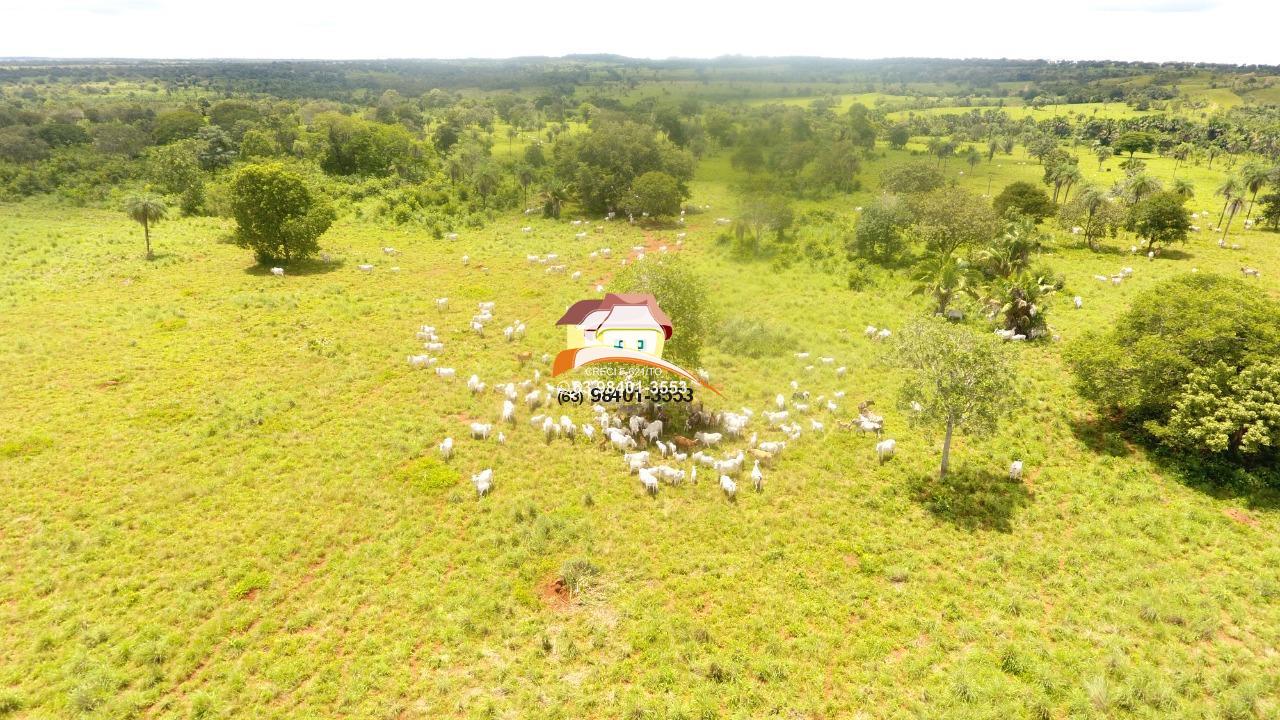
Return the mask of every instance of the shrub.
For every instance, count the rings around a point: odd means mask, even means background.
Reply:
[[[573,594],[577,594],[588,587],[591,580],[600,574],[600,569],[589,561],[582,559],[576,559],[565,562],[561,569],[560,578],[564,586]]]
[[[850,254],[878,262],[890,262],[900,257],[906,249],[906,243],[903,237],[903,231],[910,221],[910,217],[904,204],[897,196],[885,194],[878,198],[865,207],[858,220],[855,230]]]
[[[1152,248],[1161,243],[1166,244],[1185,241],[1191,225],[1188,211],[1184,208],[1185,198],[1173,192],[1158,192],[1143,198],[1131,207],[1127,227],[1145,241],[1148,248]]]
[[[705,281],[675,258],[669,256],[660,260],[648,260],[632,264],[615,279],[615,283],[624,292],[653,294],[661,309],[672,319],[673,335],[664,347],[664,357],[674,363],[695,367],[700,361],[701,347],[712,326],[713,313],[709,304]]]
[[[736,317],[724,322],[717,338],[717,344],[725,353],[741,357],[757,358],[780,355],[792,347],[793,343],[788,335],[754,319]]]
[[[912,162],[889,167],[881,173],[881,189],[888,192],[901,193],[915,193],[926,192],[943,187],[945,180],[941,172],[931,164],[920,162]]]
[[[846,279],[848,289],[852,291],[859,292],[867,289],[875,285],[875,281],[868,264],[865,260],[859,259],[851,263]]]
[[[646,213],[653,217],[673,216],[679,213],[681,204],[687,193],[683,192],[677,180],[667,173],[656,171],[650,171],[637,178],[632,185],[630,198],[623,205],[624,209],[637,215]]]
[[[253,250],[260,263],[308,257],[319,250],[317,238],[325,232],[334,220],[334,211],[327,200],[310,189],[301,176],[276,163],[256,165],[247,165],[238,170],[231,183],[231,201],[232,213],[237,223],[236,244]]]
[[[1066,355],[1080,393],[1131,426],[1174,448],[1233,453],[1265,444],[1254,440],[1272,421],[1266,412],[1242,405],[1249,392],[1270,393],[1273,374],[1266,366],[1280,353],[1280,306],[1258,289],[1237,279],[1207,274],[1188,274],[1163,282],[1138,296],[1129,310],[1105,333],[1091,333],[1067,349]],[[1174,429],[1185,429],[1197,422],[1208,422],[1216,426],[1204,428],[1185,441],[1172,439]],[[1247,442],[1248,427],[1258,427]],[[1234,422],[1234,430],[1223,429]]]
[[[1023,181],[1018,181],[1008,185],[992,201],[993,208],[999,215],[1003,216],[1011,209],[1023,215],[1033,218],[1037,223],[1055,212],[1055,205],[1044,190],[1031,183]]]

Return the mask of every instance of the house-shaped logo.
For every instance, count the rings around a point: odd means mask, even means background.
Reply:
[[[662,311],[652,294],[609,294],[601,299],[580,300],[569,308],[556,324],[566,327],[566,349],[558,354],[553,364],[553,376],[589,364],[603,362],[617,362],[643,365],[662,369],[714,390],[696,375],[662,358],[662,352],[674,329],[671,319]]]
[[[608,294],[601,300],[582,300],[572,305],[557,324],[566,326],[568,348],[597,346],[640,351],[661,357],[664,343],[672,334],[672,322],[659,307],[652,295],[634,295]]]

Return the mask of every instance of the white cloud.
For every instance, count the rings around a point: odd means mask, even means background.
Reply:
[[[1008,0],[925,0],[920,2],[863,4],[825,0],[792,0],[763,7],[739,3],[705,3],[656,0],[640,3],[605,3],[583,0],[542,3],[490,0],[486,2],[399,2],[395,0],[315,0],[293,3],[232,0],[214,4],[174,0],[67,0],[38,3],[0,0],[0,56],[193,58],[441,58],[612,53],[636,57],[714,57],[727,54],[771,56],[808,55],[831,57],[990,57],[1280,63],[1266,32],[1280,20],[1280,4],[1269,0],[1116,0],[1081,6]]]

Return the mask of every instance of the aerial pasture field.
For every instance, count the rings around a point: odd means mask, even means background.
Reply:
[[[1146,290],[1188,273],[1238,277],[1280,300],[1280,234],[1233,221],[1223,249],[1211,222],[1150,260],[1129,230],[1092,251],[1050,216],[1030,262],[1051,264],[1065,282],[1045,303],[1052,338],[1003,344],[1016,368],[1021,406],[990,438],[957,434],[949,476],[937,478],[942,438],[897,406],[904,375],[891,344],[866,338],[866,326],[898,331],[929,311],[902,263],[870,266],[870,284],[850,290],[843,257],[812,262],[743,256],[722,217],[737,218],[750,176],[714,145],[693,164],[683,219],[607,219],[574,196],[554,218],[522,211],[549,198],[485,206],[484,223],[433,226],[391,221],[377,193],[345,199],[311,259],[262,263],[236,242],[237,219],[215,211],[170,215],[149,229],[155,259],[144,258],[141,226],[119,210],[119,197],[74,204],[52,192],[0,201],[0,627],[0,718],[481,718],[1275,718],[1280,713],[1280,496],[1274,488],[1214,484],[1118,427],[1077,392],[1062,350],[1092,330],[1108,330]],[[839,404],[797,413],[805,431],[765,468],[762,493],[743,475],[736,499],[725,498],[712,471],[649,495],[615,450],[594,439],[545,438],[529,417],[548,412],[589,424],[591,403],[517,410],[514,425],[500,424],[501,383],[552,380],[546,358],[565,348],[559,317],[574,301],[616,291],[634,264],[676,264],[702,279],[716,319],[699,361],[723,396],[696,390],[709,409],[764,411],[795,385]],[[823,231],[821,212],[854,225],[881,193],[881,173],[913,161],[937,167],[947,181],[986,199],[1016,180],[1042,186],[1043,168],[1022,144],[976,164],[928,157],[923,136],[897,150],[880,138],[859,161],[855,190],[795,197],[796,238]],[[1137,151],[1153,178],[1193,182],[1189,211],[1219,213],[1226,166]],[[1088,146],[1063,142],[1087,181],[1107,188],[1123,176],[1120,154],[1099,166]],[[875,436],[839,428],[873,399],[897,454],[878,462]],[[510,134],[499,120],[484,135],[497,162],[519,161],[538,132]],[[435,366],[455,368],[452,380],[405,361],[422,350],[421,326],[433,326],[444,345]],[[468,326],[480,302],[496,303],[483,337]],[[234,165],[208,174],[210,207],[216,202]],[[471,422],[496,423],[506,440],[470,438]],[[479,498],[469,478],[491,467],[493,491]],[[975,312],[959,325],[989,337],[993,326]],[[573,120],[559,135],[588,139],[593,126]],[[1053,111],[1005,107],[1011,117],[1053,118]],[[520,320],[528,334],[508,342],[501,329]],[[835,112],[883,96],[844,96]],[[748,450],[748,440],[727,438],[717,451]],[[750,428],[772,439],[781,435],[756,419]],[[436,448],[448,436],[457,444],[448,460]],[[1121,285],[1098,280],[1132,268]],[[738,338],[743,322],[764,330]],[[469,392],[472,373],[489,387]]]

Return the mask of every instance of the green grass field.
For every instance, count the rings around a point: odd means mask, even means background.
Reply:
[[[862,327],[899,327],[923,309],[900,275],[878,274],[878,287],[854,294],[831,274],[730,260],[711,218],[732,212],[729,162],[715,155],[702,161],[691,202],[713,208],[689,218],[688,239],[677,249],[673,229],[610,224],[578,241],[570,224],[512,215],[452,242],[371,221],[341,220],[321,241],[333,258],[273,278],[228,242],[230,222],[202,217],[164,222],[153,232],[159,259],[144,262],[140,229],[121,214],[34,201],[0,207],[0,568],[0,714],[18,718],[102,717],[625,718],[1263,718],[1280,716],[1280,504],[1274,496],[1209,493],[1105,428],[1070,388],[1059,350],[1089,328],[1106,327],[1144,287],[1189,270],[1237,275],[1245,263],[1263,269],[1261,286],[1280,295],[1280,244],[1275,233],[1233,230],[1242,251],[1220,250],[1207,232],[1155,262],[1129,255],[1127,237],[1095,255],[1059,233],[1044,255],[1069,281],[1048,311],[1062,342],[1016,347],[1027,407],[991,440],[958,442],[958,472],[943,485],[933,480],[940,439],[911,428],[891,404],[899,379]],[[466,439],[468,421],[497,419],[501,396],[469,394],[462,379],[474,372],[491,385],[528,378],[543,365],[518,366],[516,352],[556,353],[564,338],[554,324],[565,307],[611,281],[629,247],[666,245],[707,278],[721,318],[754,318],[790,338],[791,350],[835,357],[848,376],[783,355],[750,360],[709,347],[703,363],[726,396],[712,406],[763,408],[794,379],[816,394],[847,390],[840,412],[815,414],[829,429],[796,442],[767,474],[766,489],[728,503],[708,479],[646,496],[613,452],[585,442],[545,444],[523,407],[505,445]],[[975,191],[1041,175],[1020,150],[973,169],[953,159],[947,172]],[[833,429],[865,398],[878,399],[899,454],[878,466],[870,438]],[[437,325],[460,379],[450,382],[406,364],[418,325]],[[496,300],[495,327],[524,319],[530,334],[515,345],[464,331],[475,302]],[[910,154],[888,151],[863,167],[864,192],[824,204],[845,214],[872,195],[879,169]],[[596,568],[580,594],[565,597],[554,585],[565,564],[579,559]],[[1193,166],[1178,171],[1198,183],[1194,206],[1218,210],[1210,194],[1222,171]],[[550,275],[524,255],[551,251],[584,276]],[[478,501],[467,478],[486,466],[496,470],[494,494]],[[1118,288],[1091,279],[1129,265],[1135,276]],[[455,459],[444,464],[434,447],[446,435],[459,442]],[[1081,169],[1101,182],[1117,176],[1083,155]],[[1022,483],[1004,477],[1014,457],[1029,468]],[[1149,171],[1167,181],[1173,162],[1151,157]],[[587,257],[609,245],[613,261]]]

